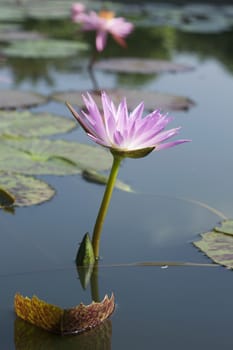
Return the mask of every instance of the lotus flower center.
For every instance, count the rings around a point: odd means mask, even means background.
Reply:
[[[99,17],[104,19],[109,20],[115,17],[115,13],[111,11],[103,11],[105,10],[99,12]]]

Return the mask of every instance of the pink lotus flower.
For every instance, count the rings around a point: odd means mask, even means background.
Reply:
[[[83,31],[91,31],[93,30],[97,32],[96,37],[96,47],[98,51],[102,51],[106,47],[107,36],[109,32],[112,35],[116,42],[122,46],[126,47],[126,43],[124,39],[127,36],[132,32],[133,28],[133,24],[127,21],[122,17],[115,17],[114,12],[108,11],[101,11],[98,13],[91,11],[90,13],[86,13],[82,12],[77,15],[72,17],[73,21],[81,23]]]
[[[85,12],[86,8],[84,4],[80,3],[74,3],[71,8],[71,17],[73,22],[76,22],[78,18],[78,17],[80,14]]]
[[[163,143],[178,133],[180,129],[179,127],[168,130],[164,130],[167,125],[172,119],[165,114],[161,114],[160,110],[155,110],[143,118],[144,105],[143,101],[129,114],[126,99],[124,97],[117,108],[108,95],[104,92],[101,93],[103,113],[101,113],[94,100],[90,94],[83,95],[83,99],[88,112],[83,111],[79,114],[75,111],[71,105],[67,104],[70,110],[79,123],[89,136],[97,143],[110,149],[113,154],[118,154],[123,157],[134,157],[132,158],[142,157],[154,150],[156,151],[172,147],[182,143],[190,141],[186,139],[177,140]]]

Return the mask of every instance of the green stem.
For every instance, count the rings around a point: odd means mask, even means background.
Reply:
[[[105,218],[109,205],[114,187],[115,183],[118,173],[122,157],[118,155],[113,155],[113,162],[109,178],[106,187],[105,191],[96,221],[93,232],[92,243],[94,254],[96,259],[98,259],[99,255],[99,247],[100,239],[102,228]]]
[[[93,271],[92,272],[90,281],[91,287],[91,296],[92,300],[96,302],[100,302],[99,290],[98,271],[98,261],[96,261],[93,267]]]

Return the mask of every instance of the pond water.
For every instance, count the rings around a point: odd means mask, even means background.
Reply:
[[[180,137],[193,139],[191,143],[159,152],[155,152],[144,158],[136,160],[126,159],[121,167],[119,178],[130,185],[136,193],[128,193],[115,189],[103,231],[101,243],[101,260],[93,282],[84,290],[81,285],[74,261],[80,242],[85,232],[92,230],[104,190],[103,186],[86,182],[80,175],[66,176],[39,176],[56,189],[56,195],[52,200],[37,206],[25,208],[15,208],[14,214],[1,210],[0,278],[1,282],[0,305],[0,329],[1,349],[13,350],[62,349],[171,349],[231,349],[233,344],[232,332],[233,308],[232,290],[233,286],[232,271],[220,266],[170,266],[169,262],[211,263],[211,261],[193,246],[192,242],[200,239],[200,233],[210,230],[225,217],[232,217],[233,205],[233,188],[232,183],[233,165],[232,158],[233,140],[232,136],[233,84],[232,43],[233,31],[229,28],[225,31],[209,34],[186,32],[173,27],[139,27],[128,41],[128,51],[123,50],[110,40],[103,57],[127,56],[164,59],[193,66],[192,70],[176,74],[168,73],[148,75],[113,73],[96,70],[96,79],[102,88],[121,87],[175,94],[189,97],[196,104],[186,111],[170,111],[175,118],[171,125],[182,125]],[[82,302],[89,304],[96,292],[100,299],[114,291],[116,301],[116,309],[110,320],[94,330],[75,337],[62,337],[51,335],[16,318],[13,307],[14,296],[16,292],[29,296],[36,295],[41,299],[64,308],[72,307]],[[7,78],[0,81],[0,88],[39,92],[45,95],[58,91],[77,89],[87,90],[92,88],[92,83],[86,67],[89,58],[87,54],[78,59],[40,61],[38,72],[32,72],[25,60],[7,60],[0,66],[0,77]],[[64,104],[51,101],[30,110],[51,112],[72,118]],[[81,129],[76,130],[58,137],[68,140],[77,140],[84,143],[91,143]],[[161,262],[160,266],[139,266],[134,262]]]

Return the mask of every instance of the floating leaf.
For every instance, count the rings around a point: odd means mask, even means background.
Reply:
[[[85,170],[82,172],[82,176],[86,181],[95,183],[97,184],[106,185],[109,177],[99,173],[93,170]],[[119,180],[116,180],[115,187],[123,191],[130,192],[134,192],[131,187],[131,186]]]
[[[229,235],[228,235],[213,231],[209,232],[207,232],[203,234],[201,234],[202,239],[200,241],[194,242],[192,243],[203,252],[212,260],[216,263],[225,266],[229,268],[233,268],[233,238]]]
[[[110,316],[113,312],[115,307],[113,294],[109,299],[107,294],[101,302],[93,302],[89,305],[80,304],[74,308],[68,310],[64,310],[63,320],[62,325],[62,334],[66,335],[67,334],[77,334],[97,326]]]
[[[45,103],[47,99],[47,98],[39,94],[30,92],[15,90],[0,90],[0,109],[12,109],[30,107]]]
[[[192,67],[185,65],[168,61],[161,60],[157,60],[141,58],[112,58],[97,62],[94,67],[98,69],[114,72],[135,73],[149,74],[167,72],[181,72],[188,71],[192,69]]]
[[[189,21],[191,22],[179,25],[179,29],[186,32],[197,33],[201,33],[210,34],[217,33],[225,31],[230,30],[230,23],[227,22],[223,17],[219,16],[218,17],[214,16],[213,18],[209,18],[204,20],[193,19]]]
[[[227,16],[225,16],[223,11],[224,7],[220,9],[208,4],[191,4],[184,7],[182,16],[181,17],[181,22],[178,28],[184,31],[196,33],[217,33],[231,29],[230,28],[230,23],[228,20]]]
[[[28,139],[5,139],[0,140],[0,169],[3,169],[7,171],[16,172],[24,174],[35,174],[68,175],[80,173],[82,170],[86,169],[105,170],[110,168],[112,161],[110,153],[101,148],[93,146],[60,140]]]
[[[30,58],[61,58],[68,57],[76,55],[79,51],[83,51],[88,49],[88,44],[82,42],[74,41],[63,40],[47,39],[42,39],[40,40],[11,41],[13,42],[7,47],[2,49],[3,54],[9,57]]]
[[[15,6],[15,4],[7,5],[9,4],[1,4],[0,19],[1,22],[15,21],[22,20],[24,17],[24,10],[23,6]]]
[[[70,11],[71,7],[74,2],[73,0],[48,0],[44,1],[29,1],[26,11],[27,16],[31,19],[42,20],[51,20],[70,19]],[[98,12],[102,5],[101,1],[95,0],[94,2],[89,4],[89,1],[83,1],[85,5],[90,5],[92,10],[97,10]],[[117,9],[116,5],[108,2],[107,6],[113,10],[115,8]]]
[[[223,233],[230,235],[233,235],[233,220],[224,220],[226,221],[222,221],[220,226],[216,226],[214,229],[215,231]]]
[[[216,263],[225,266],[229,268],[233,268],[233,220],[225,220],[220,223],[220,226],[215,227],[212,231],[201,234],[202,240],[192,243],[207,255],[211,259]]]
[[[35,296],[31,298],[25,297],[17,293],[14,300],[15,310],[17,316],[34,325],[47,331],[63,335],[72,334],[79,334],[85,331],[93,328],[99,325],[113,313],[115,307],[113,294],[109,299],[107,294],[101,302],[93,302],[88,305],[80,304],[73,308],[64,310],[54,305],[46,303]]]
[[[224,6],[224,4],[217,6],[204,3],[205,4],[199,3],[197,4],[191,3],[187,5],[178,7],[173,4],[166,4],[166,6],[154,3],[146,4],[143,7],[143,14],[139,12],[135,17],[135,24],[139,27],[141,26],[150,28],[166,26],[173,27],[183,30],[199,33],[215,33],[231,29],[231,22],[229,19],[231,12],[231,6]]]
[[[15,310],[18,317],[30,323],[47,331],[50,331],[55,333],[59,333],[61,328],[60,326],[60,322],[64,312],[61,308],[51,304],[49,304],[41,300],[34,296],[32,298],[24,297],[18,293],[16,293],[14,302]]]
[[[102,323],[97,327],[81,334],[77,337],[71,336],[65,337],[47,332],[28,323],[19,318],[15,318],[15,329],[14,333],[15,345],[15,350],[40,350],[44,349],[49,350],[62,350],[67,349],[72,350],[76,350],[80,349],[85,350],[101,350],[105,349],[107,350],[111,349],[111,341],[112,329],[111,320],[107,320]]]
[[[35,2],[31,2],[27,8],[27,17],[38,20],[50,20],[67,18],[68,20],[70,17],[70,10],[73,3],[73,2],[69,0],[61,1],[63,0],[55,1],[57,0],[52,1],[46,0],[48,1],[39,2],[39,1]]]
[[[16,30],[6,30],[4,31],[0,31],[0,42],[8,42],[22,40],[35,40],[42,39],[43,37],[43,35],[39,33],[35,32],[26,31]]]
[[[64,133],[76,127],[77,123],[73,120],[58,116],[46,113],[40,113],[34,114],[28,111],[0,111],[0,135],[5,135],[27,137],[33,137],[40,136],[51,135],[59,133]]]
[[[114,89],[113,89],[105,89],[112,99],[117,104],[121,101],[123,97],[127,97],[127,103],[129,108],[132,109],[136,107],[140,101],[144,101],[146,110],[153,110],[158,108],[166,110],[186,110],[193,106],[194,102],[190,99],[186,97],[178,96],[156,92],[141,90]],[[80,107],[85,107],[82,99],[82,95],[86,91],[68,91],[64,92],[59,92],[52,95],[51,97],[55,100],[62,102],[68,102],[73,105],[77,105]],[[94,97],[99,108],[102,107],[100,95],[100,91],[91,91],[91,93]]]
[[[9,193],[9,192],[4,189],[0,188],[0,207],[10,207],[14,204],[15,200],[15,197],[11,196],[13,195]]]
[[[49,185],[42,181],[28,176],[24,176],[20,174],[11,174],[0,172],[0,207],[8,207],[12,205],[17,206],[29,206],[41,203],[50,199],[54,196],[55,192]],[[8,198],[3,199],[3,191],[8,194]]]

